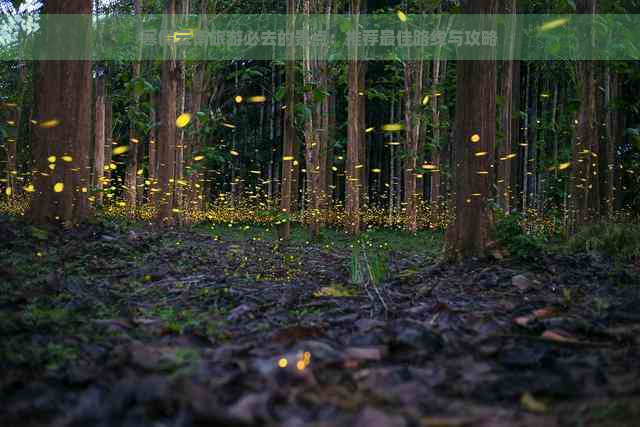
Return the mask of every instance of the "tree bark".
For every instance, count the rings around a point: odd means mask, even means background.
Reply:
[[[405,196],[407,219],[407,229],[414,234],[417,230],[417,200],[416,175],[418,148],[420,136],[420,113],[419,108],[421,100],[422,90],[422,81],[423,61],[405,60],[405,117],[406,139],[406,158],[404,168],[405,192]]]
[[[127,161],[125,171],[125,192],[127,205],[130,217],[134,215],[138,198],[137,195],[138,190],[137,183],[137,179],[139,152],[141,149],[142,140],[138,133],[137,124],[135,120],[131,119],[129,123],[129,150],[127,154]],[[137,59],[132,64],[132,81],[136,81],[140,78],[141,68],[140,56],[142,47],[141,42],[141,31],[140,24],[138,24],[137,55]],[[139,109],[139,96],[135,90],[133,90],[133,98],[131,106],[132,112],[136,114]],[[134,12],[136,16],[140,16],[142,11],[142,0],[134,0]]]
[[[49,60],[40,62],[35,80],[36,108],[35,120],[38,124],[33,131],[32,146],[34,165],[33,173],[36,195],[27,215],[34,223],[62,223],[68,226],[82,221],[89,214],[88,203],[89,172],[90,168],[89,155],[91,135],[91,96],[87,96],[91,91],[91,61],[80,61]],[[45,3],[44,14],[75,14],[90,15],[92,11],[92,0],[78,0],[71,2],[64,0],[50,0]],[[65,45],[68,35],[63,28],[50,30],[42,36],[51,44],[60,49]],[[88,55],[90,35],[89,21],[85,20],[83,28],[77,29],[77,36],[84,40],[85,54]]]
[[[159,118],[159,128],[157,144],[158,178],[157,187],[151,190],[157,190],[157,201],[156,224],[170,226],[175,223],[173,212],[175,171],[176,119],[176,100],[179,71],[175,53],[170,57],[165,57],[161,67],[161,87],[158,120]],[[176,0],[168,0],[165,14],[167,15],[167,27],[171,29],[175,28],[175,12]],[[165,47],[165,52],[169,51]]]
[[[581,102],[580,109],[578,113],[576,135],[572,145],[571,201],[572,229],[586,224],[592,215],[596,215],[595,208],[600,203],[596,198],[597,193],[593,191],[594,181],[597,186],[593,173],[593,154],[598,152],[598,127],[596,123],[596,96],[597,84],[595,78],[595,63],[591,61],[577,61],[576,67],[579,96]],[[596,0],[577,0],[577,14],[596,14]],[[582,40],[585,52],[590,52],[594,44],[594,35],[592,31],[587,37],[586,41]]]
[[[516,77],[516,61],[509,59],[503,62],[503,67],[501,93],[503,104],[501,114],[501,130],[503,138],[499,145],[498,154],[497,200],[499,205],[505,212],[509,213],[511,208],[511,177],[512,173],[511,168],[512,161],[510,155],[513,149],[514,130],[517,132],[513,125],[514,99],[514,84]],[[516,48],[516,40],[517,0],[507,0],[504,13],[510,14],[507,30],[511,32],[512,37],[505,45],[505,53],[508,58],[512,58]]]
[[[496,59],[484,59],[475,61],[458,61],[457,79],[456,124],[455,140],[456,148],[455,196],[456,216],[446,232],[445,244],[447,257],[453,260],[461,260],[468,257],[482,257],[487,256],[491,246],[490,238],[493,226],[493,217],[491,209],[488,205],[491,177],[490,169],[495,145],[496,129]],[[465,2],[463,12],[469,14],[496,14],[496,0],[475,0]],[[489,154],[477,156],[483,152]]]
[[[105,165],[105,155],[106,133],[105,121],[106,115],[105,92],[105,79],[104,74],[99,74],[96,80],[95,120],[94,150],[93,185],[96,191],[95,206],[102,206],[103,201],[102,194],[104,187]],[[97,71],[101,73],[104,71],[100,69]]]
[[[348,108],[347,131],[347,153],[345,173],[345,191],[346,195],[345,208],[345,229],[352,234],[360,233],[360,174],[359,170],[362,159],[360,158],[361,138],[362,131],[361,126],[362,122],[360,117],[361,111],[359,95],[361,79],[361,61],[357,60],[360,52],[357,46],[352,46],[348,63]],[[358,24],[361,5],[361,0],[351,0],[350,5],[354,28],[358,28]]]
[[[290,221],[292,190],[292,174],[294,169],[294,165],[295,125],[294,121],[295,117],[295,64],[294,60],[295,54],[295,46],[288,46],[288,60],[286,64],[286,73],[285,77],[286,83],[286,108],[284,116],[284,127],[282,168],[281,179],[280,212],[285,216],[279,221],[278,234],[280,239],[287,240],[290,238]],[[290,16],[288,20],[288,32],[294,31],[295,25],[295,0],[288,0],[287,7],[287,11]]]

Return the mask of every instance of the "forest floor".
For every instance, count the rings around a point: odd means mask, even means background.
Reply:
[[[638,266],[614,264],[600,255],[551,252],[530,261],[511,259],[445,264],[439,261],[441,235],[425,232],[413,237],[385,230],[370,232],[372,242],[387,242],[389,277],[375,289],[351,284],[349,239],[337,232],[328,232],[319,243],[306,243],[300,230],[289,244],[277,243],[266,230],[199,226],[179,231],[158,231],[145,226],[101,221],[65,232],[33,227],[0,215],[0,424],[7,427],[52,426],[229,426],[240,425],[393,427],[398,426],[640,426],[640,287]]]

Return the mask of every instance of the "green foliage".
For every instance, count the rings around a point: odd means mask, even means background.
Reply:
[[[567,249],[572,252],[595,251],[603,253],[618,261],[630,261],[640,258],[640,224],[611,222],[591,225],[584,227],[575,235],[571,237],[567,243]]]
[[[523,215],[516,213],[506,214],[498,210],[496,213],[495,239],[500,247],[507,249],[510,254],[515,257],[525,259],[532,258],[540,254],[543,249],[543,239],[537,236],[530,234],[522,227]]]

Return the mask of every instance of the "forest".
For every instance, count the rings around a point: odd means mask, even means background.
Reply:
[[[640,426],[640,33],[640,0],[0,0],[0,425],[9,427],[268,426],[443,427]]]

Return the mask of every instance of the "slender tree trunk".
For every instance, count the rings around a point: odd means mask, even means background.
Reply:
[[[17,157],[17,147],[21,139],[22,117],[25,110],[24,84],[26,79],[26,63],[19,61],[17,65],[18,69],[18,77],[16,87],[17,93],[15,107],[11,108],[9,115],[9,122],[12,123],[10,135],[5,141],[7,152],[7,163],[6,167],[7,175],[7,187],[9,203],[12,204],[17,200],[18,196],[17,178],[18,174]]]
[[[591,214],[596,212],[590,212],[590,207],[596,206],[593,189],[594,178],[592,168],[593,161],[592,157],[593,153],[597,153],[598,135],[598,128],[596,124],[596,94],[597,86],[595,78],[595,65],[593,61],[578,61],[576,65],[579,96],[581,101],[580,109],[578,113],[576,135],[572,147],[572,155],[573,159],[571,179],[571,209],[573,229],[587,223]],[[596,14],[596,0],[577,0],[577,14]],[[590,51],[594,43],[594,32],[587,36],[586,42],[581,39],[586,51]]]
[[[171,57],[166,56],[161,67],[161,87],[158,120],[159,118],[159,128],[157,144],[158,177],[157,190],[157,203],[156,224],[169,226],[175,223],[173,212],[174,196],[176,136],[176,101],[178,80],[180,71],[175,56]],[[176,0],[168,0],[165,14],[167,15],[167,27],[171,29],[175,27]],[[165,48],[165,54],[169,50]]]
[[[137,178],[139,151],[141,150],[140,146],[142,142],[139,135],[136,122],[133,119],[129,124],[129,150],[127,154],[127,161],[125,171],[125,176],[126,200],[129,211],[129,215],[134,216],[135,210],[137,203]],[[134,81],[140,78],[141,68],[141,63],[139,59],[141,55],[141,39],[137,39],[137,60],[132,63],[132,78]],[[133,111],[139,111],[139,96],[134,89],[132,103],[131,107]],[[134,11],[137,17],[141,15],[142,7],[142,0],[134,0]],[[141,37],[141,29],[138,23],[138,33]]]
[[[280,211],[287,216],[281,220],[278,229],[278,234],[280,239],[288,240],[290,237],[290,225],[289,216],[291,212],[292,186],[292,175],[294,168],[294,148],[296,136],[294,119],[295,111],[295,46],[291,44],[288,48],[288,60],[286,64],[286,110],[284,116],[284,128],[281,189]],[[288,0],[287,12],[290,16],[288,20],[288,32],[294,31],[295,25],[295,0]]]
[[[497,193],[499,206],[506,212],[510,212],[511,188],[511,159],[510,155],[512,151],[514,131],[513,123],[514,101],[514,85],[516,74],[516,61],[509,59],[503,62],[503,67],[501,91],[501,95],[503,99],[503,105],[501,113],[501,130],[503,137],[499,144],[498,155],[499,160],[498,165]],[[505,5],[504,13],[510,14],[507,28],[511,30],[511,38],[505,45],[505,53],[508,58],[512,58],[515,53],[516,47],[516,38],[515,34],[517,19],[517,0],[508,0]]]
[[[100,197],[96,196],[95,203],[96,206],[101,206],[103,201],[102,194],[104,187],[105,165],[106,128],[105,82],[104,75],[100,74],[96,80],[95,120],[94,156],[93,179],[93,186]]]
[[[620,118],[620,114],[615,107],[611,106],[611,102],[617,100],[620,96],[620,77],[618,73],[608,68],[607,90],[608,97],[607,102],[607,138],[606,161],[606,195],[605,197],[608,217],[612,217],[615,209],[615,170],[617,169],[616,154],[618,145],[621,143],[621,132],[623,128]]]
[[[422,91],[422,81],[423,61],[405,60],[405,94],[406,98],[405,105],[406,150],[406,155],[404,171],[405,189],[405,195],[407,218],[407,229],[414,234],[417,230],[417,198],[416,175],[418,148],[420,136],[420,112],[418,111],[421,99]]]
[[[157,152],[158,143],[157,142],[157,113],[159,101],[159,97],[155,94],[152,98],[152,107],[150,113],[151,130],[150,133],[148,146],[149,160],[148,170],[149,188],[150,189],[148,199],[150,203],[155,205],[157,192],[152,190],[157,186],[158,171]]]
[[[348,63],[348,108],[347,131],[347,153],[345,173],[345,191],[346,195],[345,208],[345,229],[352,234],[358,234],[360,227],[360,174],[359,170],[361,161],[360,155],[362,130],[361,110],[359,97],[361,78],[361,71],[362,63],[356,59],[360,54],[358,46],[352,46]],[[351,14],[357,29],[361,5],[360,0],[350,0]]]
[[[432,140],[431,163],[436,170],[440,168],[440,161],[442,144],[441,137],[440,105],[443,98],[443,94],[438,92],[441,79],[442,66],[446,64],[446,59],[435,59],[433,64],[432,75],[432,80],[433,88],[431,94],[432,124]],[[441,176],[439,172],[430,172],[430,199],[432,203],[437,203],[441,196]]]
[[[491,59],[475,61],[458,61],[457,77],[456,124],[455,140],[456,148],[456,167],[455,184],[456,216],[446,233],[445,243],[448,259],[460,260],[469,257],[485,257],[490,247],[490,237],[493,224],[493,216],[488,201],[490,193],[492,155],[478,155],[478,153],[493,153],[495,148],[496,126],[496,60]],[[478,0],[471,2],[466,2],[463,7],[463,13],[472,14],[496,14],[496,0]]]

